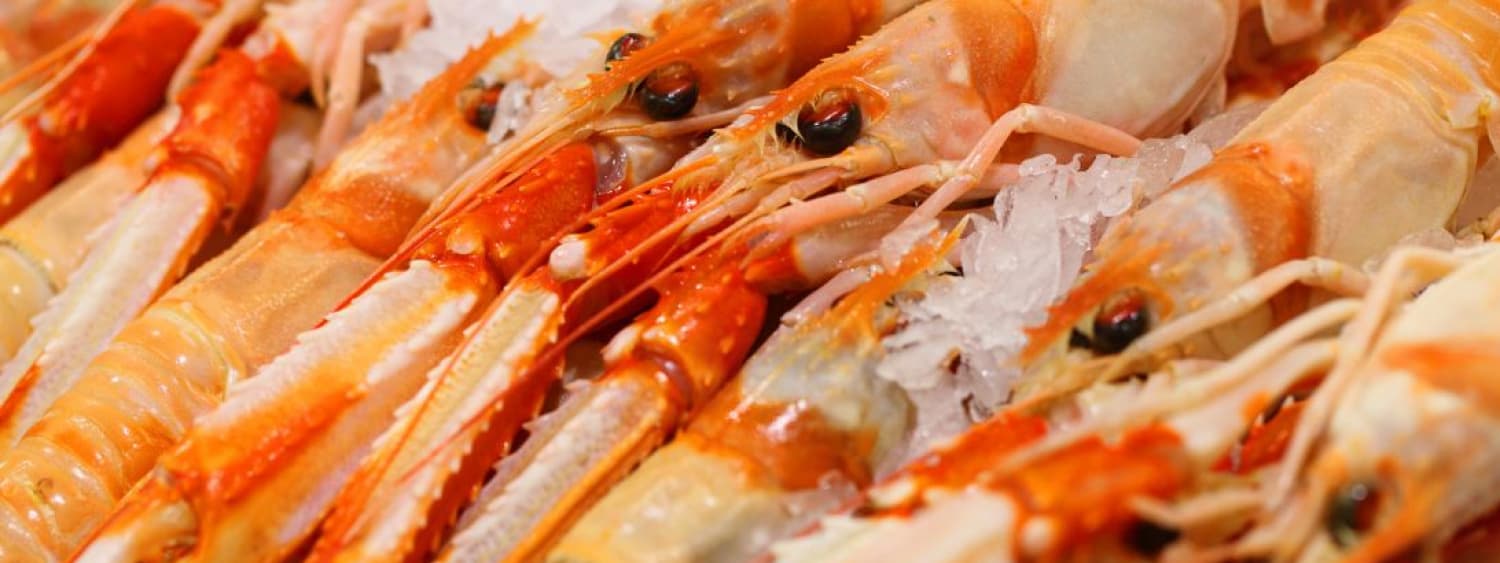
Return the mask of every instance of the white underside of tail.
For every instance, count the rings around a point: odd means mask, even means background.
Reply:
[[[463,426],[493,405],[491,400],[514,382],[518,367],[534,356],[553,336],[560,299],[552,292],[523,290],[510,293],[472,333],[463,347],[434,370],[418,395],[398,410],[398,422],[377,441],[377,451],[386,452],[379,459],[389,462],[374,493],[378,498],[365,500],[353,553],[376,554],[399,553],[414,531],[426,523],[426,513],[444,483],[471,450],[474,437],[485,428],[481,425]]]
[[[234,386],[226,403],[200,418],[180,451],[209,450],[208,458],[217,463],[256,466],[254,458],[275,457],[278,463],[260,467],[249,488],[233,493],[233,501],[221,498],[195,498],[172,502],[129,495],[121,504],[158,502],[130,522],[111,524],[83,554],[98,561],[151,560],[175,543],[195,543],[198,557],[207,559],[240,558],[252,560],[280,560],[302,543],[332,505],[333,498],[380,433],[393,420],[395,409],[421,386],[425,372],[440,359],[481,297],[475,291],[455,290],[454,273],[417,260],[404,271],[386,277],[345,308],[330,315],[324,325],[300,334],[297,345],[265,366],[256,377]],[[153,533],[161,518],[188,509],[188,523],[177,535]],[[267,436],[283,436],[279,449],[232,447],[251,445]],[[192,513],[187,504],[217,507],[211,519]],[[188,462],[168,458],[166,463],[176,471]],[[322,418],[328,422],[311,428],[305,421]],[[225,471],[214,467],[190,467],[198,471]],[[336,413],[316,411],[338,406]]]
[[[34,320],[35,329],[15,357],[0,370],[0,393],[8,398],[29,369],[40,370],[27,396],[0,431],[0,442],[12,446],[64,391],[71,387],[94,357],[104,350],[110,340],[180,274],[187,258],[196,251],[206,230],[203,225],[214,218],[218,209],[205,188],[186,177],[169,177],[153,183],[122,209],[113,222],[100,233],[80,268],[69,278],[67,285]]]
[[[522,449],[501,462],[495,477],[461,519],[459,529],[443,558],[448,561],[480,562],[501,560],[535,531],[537,525],[583,485],[587,489],[589,478],[609,469],[608,465],[619,449],[629,449],[640,431],[651,427],[652,411],[640,408],[638,389],[603,382],[580,394],[548,418],[556,419],[553,428],[538,429]]]

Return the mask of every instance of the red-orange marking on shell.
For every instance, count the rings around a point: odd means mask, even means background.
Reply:
[[[1283,146],[1273,147],[1265,143],[1249,143],[1220,150],[1211,164],[1179,182],[1180,187],[1200,182],[1212,183],[1232,198],[1239,218],[1245,229],[1244,238],[1252,243],[1258,269],[1264,270],[1290,260],[1307,257],[1311,245],[1315,199],[1312,171],[1295,153],[1295,149]]]
[[[684,440],[705,452],[721,452],[729,457],[742,459],[767,473],[777,486],[789,490],[815,489],[828,474],[838,474],[861,487],[871,481],[870,455],[876,438],[871,431],[849,433],[833,427],[817,409],[799,402],[787,404],[768,404],[741,399],[743,390],[737,385],[722,392],[725,396],[712,401],[678,440]]]
[[[872,32],[879,26],[880,0],[791,0],[788,19],[791,27],[787,57],[789,61],[788,76],[800,76],[817,65],[823,58],[841,51],[864,34]]]
[[[1215,469],[1232,470],[1238,473],[1247,474],[1265,466],[1278,462],[1284,454],[1302,413],[1306,406],[1306,401],[1299,401],[1281,408],[1277,414],[1263,424],[1251,429],[1242,445],[1236,466],[1230,468],[1229,459],[1225,458]]]
[[[928,454],[910,465],[909,469],[895,478],[909,478],[925,486],[948,488],[962,488],[992,471],[1010,454],[1046,435],[1048,426],[1044,419],[1007,410],[970,429],[951,446]]]
[[[594,196],[595,172],[592,148],[585,144],[568,145],[549,155],[507,188],[484,195],[474,209],[446,221],[417,253],[418,258],[440,259],[453,256],[447,238],[456,230],[467,229],[483,237],[479,241],[501,279],[517,275],[520,268],[553,234],[566,227],[592,207]]]
[[[92,53],[48,95],[40,112],[22,119],[33,153],[19,164],[16,173],[0,184],[0,221],[8,220],[68,174],[93,160],[100,152],[118,143],[162,103],[169,78],[200,29],[197,21],[176,7],[164,4],[129,12],[97,45]]]
[[[236,205],[247,197],[259,172],[275,129],[279,107],[279,94],[258,77],[253,61],[236,49],[219,52],[216,61],[204,69],[193,84],[179,98],[183,108],[181,121],[161,144],[167,160],[158,168],[159,173],[175,166],[188,166],[209,174],[222,183],[225,193],[216,194],[225,204]]]
[[[982,98],[990,115],[997,118],[1031,96],[1032,80],[1037,65],[1038,49],[1033,25],[1029,18],[1010,2],[999,2],[988,0],[963,0],[952,3],[958,25],[971,79]]]
[[[1064,550],[1105,534],[1120,534],[1138,518],[1128,501],[1138,497],[1166,498],[1176,493],[1191,480],[1180,437],[1166,426],[1149,426],[1128,432],[1118,443],[1110,444],[1098,438],[1085,439],[1027,465],[1013,474],[1000,475],[982,484],[988,488],[1009,495],[1029,512],[1050,516],[1061,525],[1058,540],[1050,544],[1054,549]],[[1018,519],[1017,538],[1026,519]]]
[[[767,297],[753,289],[743,280],[736,258],[715,253],[703,255],[661,282],[659,289],[661,297],[655,307],[638,317],[637,324],[645,329],[636,353],[653,353],[674,361],[686,372],[694,387],[688,403],[681,405],[684,410],[691,410],[720,386],[745,359],[764,319]]]
[[[1494,376],[1500,366],[1500,342],[1475,338],[1461,338],[1444,341],[1394,345],[1381,354],[1381,360],[1390,367],[1408,372],[1424,383],[1482,404],[1483,410],[1493,412],[1500,409],[1500,379]]]

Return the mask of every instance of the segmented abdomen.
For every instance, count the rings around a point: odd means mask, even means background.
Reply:
[[[92,364],[83,379],[48,412],[25,438],[0,461],[0,504],[6,505],[0,529],[15,536],[4,538],[0,550],[41,548],[46,553],[31,553],[27,559],[43,556],[54,558],[65,556],[85,538],[140,475],[151,467],[158,453],[183,435],[192,418],[215,405],[222,392],[223,362],[202,366],[216,376],[161,385],[163,379],[192,379],[191,372],[176,365],[179,358],[217,356],[188,352],[214,345],[190,317],[170,308],[155,308],[136,321]],[[5,559],[22,554],[0,554]]]

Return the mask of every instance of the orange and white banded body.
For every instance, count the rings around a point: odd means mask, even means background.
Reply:
[[[320,7],[305,1],[273,12],[241,48],[222,51],[193,84],[199,91],[195,97],[180,96],[171,114],[176,123],[150,155],[151,178],[127,189],[118,209],[110,210],[106,202],[72,198],[58,205],[93,208],[63,211],[77,214],[98,213],[103,224],[86,239],[59,237],[51,240],[60,255],[23,255],[35,268],[49,263],[66,282],[47,288],[56,291],[45,308],[7,322],[35,328],[0,371],[0,442],[13,444],[74,381],[120,329],[179,278],[207,242],[216,224],[235,225],[240,210],[269,196],[254,193],[273,138],[281,124],[279,96],[292,96],[306,87],[311,46],[304,19]],[[183,73],[193,75],[195,52],[211,53],[231,7],[211,21],[188,54]],[[199,177],[188,183],[165,181],[158,173],[184,163],[202,169]],[[279,95],[268,109],[259,94],[266,90]],[[74,271],[68,254],[88,251]],[[6,298],[19,304],[41,296],[17,294]],[[272,163],[275,168],[296,168],[298,158],[289,163]],[[184,143],[198,143],[184,150]]]
[[[735,363],[716,358],[692,376],[691,394],[657,386],[613,387],[642,379],[626,372],[681,369],[671,335],[692,325],[728,323],[705,304],[695,310],[678,292],[690,286],[667,265],[682,259],[694,272],[729,283],[745,273],[720,272],[720,252],[745,252],[743,234],[783,223],[771,214],[783,202],[841,184],[898,185],[910,189],[968,168],[953,164],[980,144],[998,153],[1005,135],[983,142],[991,122],[1018,109],[1020,118],[1060,116],[1060,110],[1017,105],[1023,101],[1070,100],[1069,110],[1098,119],[1117,118],[1132,130],[1171,129],[1184,120],[1220,71],[1223,59],[1195,59],[1184,65],[1141,65],[1138,87],[1161,93],[1142,104],[1122,108],[1091,94],[1091,49],[1115,51],[1132,42],[1099,30],[1140,30],[1138,55],[1161,52],[1143,47],[1162,29],[1187,30],[1210,44],[1230,44],[1235,11],[1215,5],[1200,9],[1100,12],[1097,19],[1062,19],[1066,2],[1018,7],[1007,2],[935,2],[917,8],[843,54],[826,61],[777,96],[716,135],[665,176],[592,222],[589,230],[564,237],[550,255],[549,268],[515,279],[416,403],[405,408],[396,429],[359,474],[331,518],[315,554],[366,557],[388,551],[389,529],[405,529],[427,517],[436,491],[467,490],[483,475],[483,460],[498,457],[504,443],[536,409],[542,393],[554,380],[555,338],[569,339],[626,306],[619,297],[665,266],[671,291],[618,337],[610,355],[620,360],[612,383],[574,396],[549,423],[556,432],[534,437],[499,470],[505,479],[486,514],[526,515],[518,519],[465,518],[492,528],[471,532],[494,540],[466,545],[448,555],[459,560],[480,553],[528,557],[541,552],[626,469],[663,441],[657,425],[676,427],[731,374]],[[1133,152],[1136,139],[1106,124],[1072,116],[1043,126],[1046,132],[1115,152]],[[777,240],[788,240],[835,219],[850,219],[866,209],[816,215],[813,222],[775,231]],[[607,412],[656,413],[604,431],[585,423]],[[757,254],[785,252],[786,246],[762,238]],[[700,243],[729,218],[739,222],[706,245]],[[741,328],[724,337],[724,350],[737,351]],[[1029,139],[1008,148],[1023,155],[1034,149]],[[989,164],[976,156],[972,166],[984,172]],[[462,210],[462,194],[447,205]]]
[[[186,443],[163,459],[161,469],[121,506],[113,520],[91,540],[84,555],[107,558],[161,553],[192,542],[202,554],[233,553],[248,545],[269,556],[292,549],[331,505],[330,497],[388,422],[396,406],[419,386],[431,362],[450,349],[468,321],[463,311],[481,310],[508,276],[527,263],[536,245],[612,194],[661,168],[655,161],[686,152],[686,138],[724,118],[671,120],[674,116],[652,116],[646,92],[655,88],[655,68],[628,66],[602,50],[582,68],[593,73],[576,91],[561,87],[557,98],[544,98],[537,103],[591,103],[597,83],[639,83],[630,104],[616,99],[597,120],[663,120],[659,127],[646,126],[646,142],[618,143],[609,133],[529,152],[540,161],[520,160],[513,174],[498,174],[474,205],[444,218],[387,261],[380,274],[344,298],[340,310],[265,369],[272,382],[249,384],[210,418],[216,422],[188,434]],[[810,16],[767,20],[780,11],[819,8],[809,4],[772,2],[753,10],[730,10],[709,29],[661,27],[653,40],[634,35],[614,44],[646,58],[664,52],[705,66],[692,68],[687,82],[665,82],[693,89],[698,97],[684,104],[689,111],[719,114],[790,79],[782,47],[809,30],[788,25]],[[476,128],[491,129],[506,90],[529,79],[490,71],[525,67],[509,56],[482,62],[487,68],[456,95],[464,119]],[[269,504],[240,503],[233,513],[201,513],[201,526],[163,521],[184,506],[210,506],[223,495],[269,499]],[[243,442],[247,419],[275,423],[264,433],[284,438],[230,454],[202,457],[217,444]],[[189,476],[201,474],[239,480],[236,488],[197,487]],[[717,2],[689,3],[676,17],[698,17],[724,10]],[[318,439],[328,424],[363,431],[338,440]],[[351,232],[352,236],[378,236],[393,243],[403,232],[388,229]],[[300,453],[285,463],[266,467],[256,460],[294,450]],[[259,419],[266,410],[302,412],[306,418]],[[850,4],[856,11],[843,16],[857,23],[880,13],[864,12],[865,4]],[[367,381],[352,365],[371,366],[376,380]],[[326,402],[300,392],[305,385],[319,389]],[[515,145],[501,142],[493,154],[502,159]],[[322,376],[329,368],[349,375],[334,382]],[[805,48],[832,49],[826,35]],[[701,52],[683,48],[705,40],[711,48]],[[360,345],[374,332],[376,341],[392,345]],[[292,505],[271,500],[286,496],[301,499]],[[311,484],[295,476],[311,474],[322,478]],[[336,158],[330,171],[338,171],[348,154]],[[399,137],[407,134],[393,128],[382,133]],[[328,342],[348,342],[353,348],[330,346]],[[401,315],[384,314],[394,308],[407,312]],[[440,523],[424,533],[441,532]],[[845,41],[856,38],[854,26]]]
[[[192,419],[220,402],[224,388],[290,347],[297,333],[313,325],[396,248],[403,233],[430,199],[479,156],[485,144],[482,132],[469,122],[455,100],[490,60],[525,30],[490,41],[429,86],[423,94],[393,110],[346,149],[329,169],[312,179],[291,204],[165,294],[121,331],[15,447],[4,453],[0,465],[12,468],[0,485],[0,515],[18,539],[0,543],[0,549],[21,550],[30,557],[60,557],[77,546],[128,488],[191,426]],[[53,488],[52,496],[35,496],[37,482]]]

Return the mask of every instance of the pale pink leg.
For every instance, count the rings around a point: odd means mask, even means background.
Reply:
[[[321,170],[329,164],[347,138],[359,97],[363,64],[364,44],[371,25],[367,17],[356,17],[354,21],[349,22],[339,46],[333,67],[329,90],[328,106],[315,150],[314,169]]]
[[[960,163],[959,168],[938,190],[926,199],[913,216],[913,220],[919,217],[931,218],[956,200],[978,183],[984,170],[990,166],[1013,133],[1040,133],[1114,155],[1131,155],[1139,149],[1141,142],[1132,136],[1113,127],[1055,109],[1028,104],[1021,104],[995,121],[965,159]]]
[[[740,216],[767,206],[769,202],[777,202],[774,207],[779,207],[781,202],[807,197],[835,184],[843,172],[835,168],[826,168],[808,174],[786,183],[767,193],[768,186],[751,188],[728,199],[723,203],[707,208],[704,213],[687,228],[683,236],[692,236],[714,226],[731,217]]]
[[[230,0],[206,23],[192,44],[169,82],[168,99],[175,99],[176,95],[190,83],[196,71],[208,61],[222,44],[234,27],[252,17],[260,8],[261,0]]]
[[[894,199],[918,187],[934,183],[947,176],[945,166],[927,164],[904,169],[845,189],[838,193],[802,203],[794,203],[765,218],[761,224],[767,228],[768,234],[757,247],[763,248],[774,248],[791,237],[813,227],[824,223],[858,215]]]
[[[316,31],[316,38],[309,66],[309,89],[316,103],[321,107],[328,103],[325,99],[324,87],[326,67],[332,64],[336,54],[342,51],[340,44],[345,32],[345,28],[360,0],[328,0]]]

